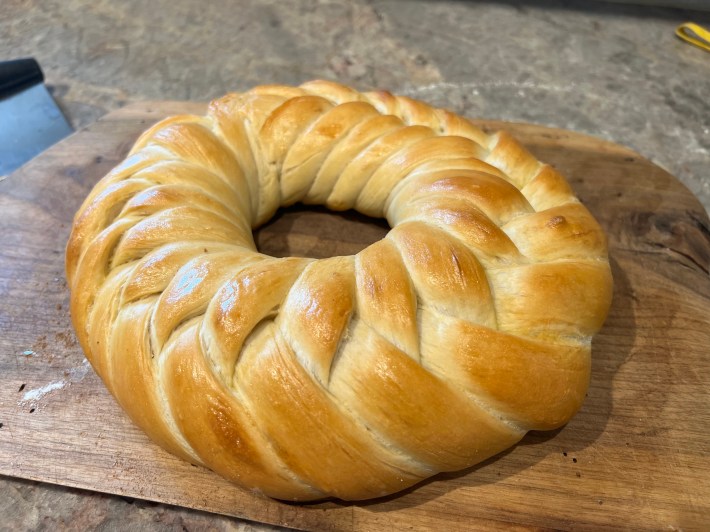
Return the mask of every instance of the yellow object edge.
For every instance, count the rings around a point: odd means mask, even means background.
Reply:
[[[689,43],[699,47],[709,52],[710,52],[710,31],[694,23],[686,22],[677,27],[675,32],[678,37]]]

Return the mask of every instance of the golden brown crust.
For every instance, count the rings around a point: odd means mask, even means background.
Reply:
[[[601,327],[611,301],[611,280],[604,234],[561,175],[535,159],[505,132],[488,136],[464,118],[411,99],[382,92],[361,93],[336,83],[315,80],[299,87],[263,86],[211,102],[206,116],[176,116],[156,124],[138,139],[128,158],[97,184],[77,213],[66,256],[73,320],[81,345],[94,368],[134,421],[160,445],[188,460],[205,465],[240,485],[281,499],[310,500],[331,496],[355,500],[391,494],[438,472],[466,468],[516,443],[528,430],[560,427],[579,409],[589,381],[591,336]],[[320,260],[266,257],[256,251],[251,231],[282,206],[294,203],[320,204],[338,210],[354,208],[369,216],[386,217],[392,228],[387,237],[354,256]]]

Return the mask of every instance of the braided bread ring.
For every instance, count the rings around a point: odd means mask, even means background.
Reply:
[[[558,172],[536,160],[504,132],[489,136],[463,118],[411,99],[382,92],[360,93],[339,84],[315,80],[299,87],[263,86],[211,102],[207,116],[176,116],[158,123],[140,137],[127,158],[96,185],[76,215],[66,257],[73,320],[79,340],[92,365],[129,416],[159,445],[190,462],[204,465],[236,483],[280,499],[311,500],[332,496],[351,501],[394,493],[436,473],[469,467],[513,445],[529,430],[555,429],[569,420],[582,403],[589,381],[591,336],[600,329],[611,301],[611,279],[604,233]],[[369,216],[386,218],[392,228],[386,237],[353,256],[323,259],[273,258],[257,253],[251,232],[283,206],[295,203],[322,204],[334,210],[355,209]]]

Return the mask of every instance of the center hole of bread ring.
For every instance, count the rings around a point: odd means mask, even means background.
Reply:
[[[276,257],[306,257],[319,259],[328,257],[353,255],[385,237],[390,228],[386,220],[368,217],[355,211],[334,212],[323,207],[295,205],[290,207],[280,209],[272,219],[254,232],[254,237],[258,250],[262,253]]]

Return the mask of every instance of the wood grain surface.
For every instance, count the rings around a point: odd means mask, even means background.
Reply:
[[[137,135],[160,117],[187,112],[202,113],[205,105],[177,102],[131,104],[60,143],[0,183],[0,474],[169,503],[303,529],[338,530],[550,528],[584,530],[607,528],[666,529],[703,529],[710,524],[710,223],[702,206],[673,176],[624,147],[571,132],[527,125],[479,121],[485,129],[506,128],[539,158],[558,167],[609,234],[615,288],[613,305],[605,326],[593,343],[593,375],[585,405],[566,427],[550,433],[531,432],[518,446],[461,473],[440,475],[401,494],[366,503],[285,504],[242,491],[204,469],[179,461],[154,445],[130,423],[83,358],[71,328],[63,259],[73,214],[94,183],[125,156]],[[335,215],[321,209],[292,208],[282,212],[256,235],[262,252],[320,257],[355,252],[386,234],[387,225],[350,213]]]

